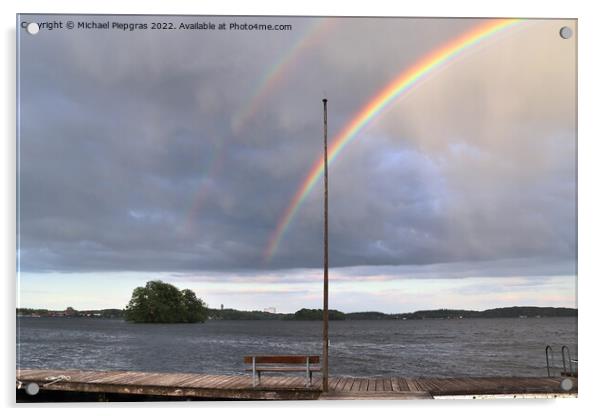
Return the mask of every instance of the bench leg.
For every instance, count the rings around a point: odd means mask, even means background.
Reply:
[[[309,387],[311,384],[311,377],[310,366],[309,357],[310,356],[306,357],[306,387]],[[308,384],[309,382],[309,386]]]

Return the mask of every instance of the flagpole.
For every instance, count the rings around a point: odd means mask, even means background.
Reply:
[[[323,366],[322,371],[323,379],[322,388],[323,392],[328,392],[328,369],[329,365],[328,360],[328,346],[329,348],[328,327],[328,281],[328,171],[327,167],[328,159],[327,136],[327,99],[323,98],[324,124],[324,273],[323,314]]]

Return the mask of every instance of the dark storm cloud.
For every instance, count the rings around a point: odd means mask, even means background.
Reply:
[[[262,79],[302,36],[310,21],[292,19],[296,29],[292,33],[190,32],[155,33],[149,32],[42,32],[38,37],[24,37],[21,42],[20,257],[22,271],[221,271],[318,267],[321,262],[321,195],[319,187],[311,193],[288,230],[270,264],[263,264],[262,253],[283,211],[321,149],[321,96],[326,91],[330,100],[331,138],[381,86],[424,53],[472,25],[467,21],[377,20],[338,20],[329,33],[296,54],[294,63],[239,133],[233,127],[237,115],[245,108]],[[470,271],[469,262],[498,261],[508,258],[531,258],[557,267],[525,267],[524,274],[535,268],[550,274],[572,271],[575,258],[574,144],[572,112],[547,106],[544,98],[536,98],[544,113],[528,113],[507,103],[488,103],[490,114],[508,115],[480,122],[457,106],[453,78],[446,90],[424,92],[410,115],[392,112],[379,128],[367,129],[363,138],[347,148],[331,170],[331,260],[333,266],[427,265],[455,262]],[[460,85],[480,85],[469,94],[475,102],[505,87],[473,68]],[[557,82],[563,74],[545,73],[549,80],[531,91],[523,80],[527,96]],[[498,146],[496,132],[510,130],[515,140]],[[517,70],[534,71],[547,55]],[[503,265],[480,271],[488,275],[503,273]]]

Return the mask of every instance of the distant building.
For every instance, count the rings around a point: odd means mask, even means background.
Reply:
[[[224,306],[222,303],[221,305],[221,310],[225,309],[224,308]]]
[[[276,308],[274,307],[269,307],[264,309],[264,312],[271,313],[276,313]]]

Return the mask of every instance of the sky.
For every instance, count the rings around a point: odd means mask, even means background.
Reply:
[[[265,251],[294,196],[322,151],[322,98],[327,96],[329,137],[335,138],[366,104],[400,74],[432,52],[485,22],[476,19],[161,17],[162,22],[264,23],[292,25],[291,31],[205,30],[41,30],[36,36],[19,31],[18,246],[18,306],[75,309],[125,307],[134,288],[156,278],[193,291],[210,305],[260,311],[271,306],[280,312],[322,307],[323,191],[320,182],[307,194],[269,257]],[[329,165],[329,219],[330,307],[347,312],[371,310],[398,312],[440,308],[482,309],[519,305],[576,307],[577,240],[576,193],[576,36],[563,40],[558,33],[562,26],[576,27],[573,20],[532,20],[521,22],[478,42],[430,72],[378,114]],[[157,18],[101,16],[22,16],[23,21],[152,23]]]

